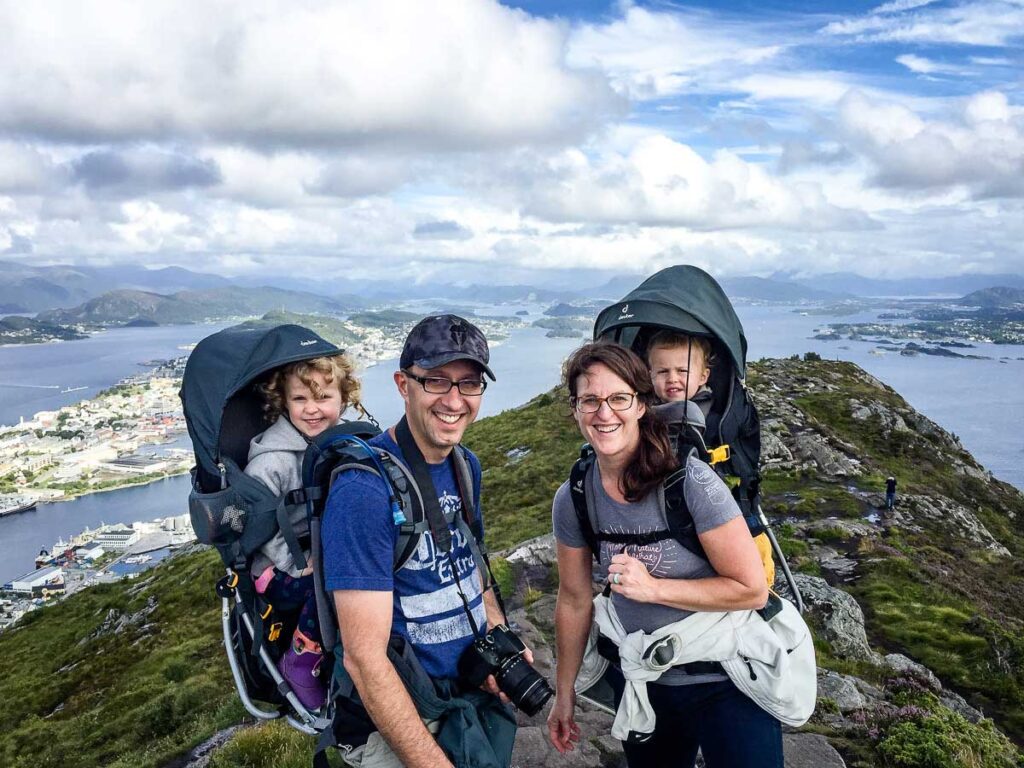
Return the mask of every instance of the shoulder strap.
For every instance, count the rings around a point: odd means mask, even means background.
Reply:
[[[683,457],[681,466],[667,477],[658,491],[661,504],[671,537],[690,552],[704,560],[708,559],[697,534],[692,516],[685,498],[685,482],[689,458],[699,452],[694,447]]]
[[[588,505],[586,486],[587,476],[594,462],[594,455],[588,444],[584,445],[580,455],[570,471],[569,484],[569,489],[581,533],[596,560],[598,556],[598,548],[599,544],[594,526],[591,521]]]
[[[406,417],[403,417],[395,427],[395,435],[407,466],[411,472],[415,485],[419,487],[425,517],[436,549],[447,557],[452,567],[452,575],[467,618],[475,638],[482,636],[477,622],[470,607],[469,599],[465,595],[457,569],[452,561],[453,538],[446,518],[440,507],[436,490],[424,457],[411,432]],[[462,499],[463,508],[472,503],[472,499]],[[471,534],[467,541],[476,541]]]
[[[455,476],[457,481],[462,502],[462,516],[456,521],[456,525],[465,537],[477,567],[484,578],[484,590],[494,588],[503,612],[504,606],[490,567],[488,555],[483,537],[483,526],[481,517],[476,510],[473,475],[464,446],[456,445],[451,453]]]

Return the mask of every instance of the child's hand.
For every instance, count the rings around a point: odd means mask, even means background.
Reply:
[[[300,577],[305,577],[303,576],[311,575],[313,572],[313,568],[312,566],[308,566],[300,572]]]

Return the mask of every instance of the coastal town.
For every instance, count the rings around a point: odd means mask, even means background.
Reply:
[[[175,550],[196,540],[188,514],[151,521],[128,524],[104,525],[92,530],[87,529],[67,540],[59,539],[48,549],[43,549],[36,558],[34,570],[0,586],[0,633],[28,612],[56,599],[63,598],[91,585],[136,577]]]
[[[148,483],[187,472],[194,462],[178,394],[187,356],[172,359],[144,361],[141,371],[92,398],[54,410],[40,411],[14,425],[0,426],[0,516],[17,514],[52,501],[62,501],[81,495]],[[195,538],[187,515],[145,522],[101,526],[59,541],[37,553],[34,570],[0,585],[0,632],[30,610],[94,584],[133,577]],[[345,323],[345,330],[358,340],[344,346],[361,369],[400,355],[402,339],[420,316],[396,311],[364,324]],[[523,323],[517,318],[495,318],[480,321],[493,347],[507,337],[510,329]],[[326,337],[336,336],[337,328],[323,328]]]

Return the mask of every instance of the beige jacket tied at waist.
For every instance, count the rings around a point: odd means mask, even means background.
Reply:
[[[656,719],[648,697],[647,683],[657,680],[669,667],[700,661],[720,662],[733,683],[763,709],[787,725],[798,726],[806,722],[813,712],[816,698],[816,665],[812,639],[808,627],[792,603],[782,599],[783,609],[767,622],[754,610],[722,612],[697,612],[682,620],[648,633],[641,631],[625,633],[610,598],[599,595],[594,600],[595,620],[576,684],[576,691],[586,690],[605,672],[608,663],[597,654],[596,643],[597,631],[618,645],[625,688],[611,731],[615,738],[625,740],[630,732],[653,733]]]

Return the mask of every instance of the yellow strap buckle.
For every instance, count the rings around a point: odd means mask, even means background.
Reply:
[[[265,610],[260,616],[261,619],[266,620],[272,612],[272,605],[268,603]]]
[[[238,572],[230,571],[230,573],[227,584],[228,588],[233,589],[237,586],[239,578]]]
[[[709,464],[714,465],[729,460],[731,456],[731,450],[729,444],[725,444],[708,450],[710,458]]]
[[[276,622],[269,626],[268,639],[271,643],[277,641],[281,634],[283,626],[283,622]]]

